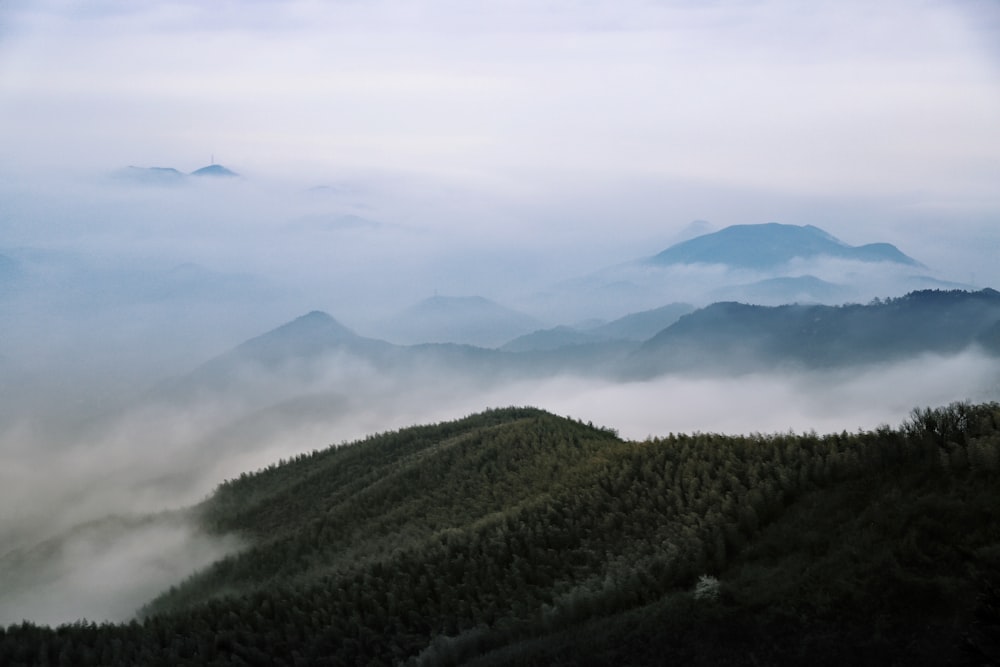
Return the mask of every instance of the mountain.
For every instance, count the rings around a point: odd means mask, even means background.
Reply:
[[[660,665],[664,664],[879,665],[994,664],[1000,656],[1000,540],[994,527],[1000,496],[1000,404],[917,410],[901,428],[827,435],[759,435],[674,434],[641,442],[622,441],[615,432],[527,407],[490,410],[458,420],[382,433],[346,445],[315,451],[224,482],[208,499],[188,512],[205,532],[237,538],[244,546],[164,591],[143,608],[140,620],[126,624],[75,623],[54,629],[23,623],[0,629],[0,665],[83,664]]]
[[[674,303],[657,308],[630,314],[602,325],[587,330],[588,333],[614,339],[637,341],[645,341],[677,321],[680,317],[693,311],[695,307],[685,303]]]
[[[541,324],[538,320],[479,296],[455,297],[435,296],[424,300],[399,314],[384,326],[385,337],[396,342],[405,343],[452,343],[469,344],[484,347],[496,347],[516,337],[539,329]]]
[[[118,180],[144,185],[161,186],[168,186],[179,185],[187,182],[189,176],[198,177],[219,177],[226,178],[239,177],[237,173],[221,165],[213,164],[186,174],[172,167],[146,167],[128,166],[115,172],[111,175]]]
[[[312,311],[262,335],[244,342],[234,350],[233,355],[265,365],[276,365],[296,357],[316,356],[337,348],[357,348],[380,347],[377,341],[363,338],[325,312],[319,311]]]
[[[334,392],[363,400],[366,391],[386,391],[377,378],[393,378],[397,392],[445,377],[484,385],[511,379],[530,379],[565,373],[581,376],[622,378],[647,377],[676,372],[706,374],[750,372],[778,367],[829,368],[888,362],[929,354],[950,355],[975,346],[990,353],[1000,348],[1000,293],[988,288],[978,292],[923,290],[889,300],[839,306],[809,305],[760,306],[723,301],[693,312],[683,303],[631,315],[583,332],[569,327],[540,330],[513,339],[499,349],[452,343],[395,344],[359,335],[324,312],[314,311],[242,344],[158,388],[157,393],[172,400],[198,400],[206,391],[221,396],[255,396],[258,407],[286,402],[309,391],[319,394]]]
[[[772,307],[726,302],[717,303],[685,316],[644,344],[632,358],[633,371],[646,375],[674,371],[710,372],[715,371],[736,372],[773,369],[777,365],[815,368],[886,362],[928,353],[954,354],[978,343],[980,337],[988,337],[1000,318],[1000,291],[985,289],[977,292],[925,290],[866,305],[822,306],[789,305]]]
[[[563,325],[549,329],[539,330],[519,337],[503,345],[500,349],[511,352],[533,352],[552,351],[567,347],[589,345],[593,350],[595,346],[612,341],[625,341],[640,342],[646,340],[673,323],[681,316],[694,310],[694,307],[687,304],[670,304],[662,307],[627,315],[610,322],[587,327],[572,327]]]
[[[832,283],[810,275],[773,278],[742,285],[734,285],[717,288],[710,293],[713,298],[719,301],[737,301],[765,305],[776,305],[794,303],[843,303],[855,296],[855,290],[845,286]]]
[[[213,165],[206,166],[191,172],[191,176],[202,177],[221,177],[230,178],[240,176],[237,173],[219,164],[211,164]]]
[[[533,310],[564,321],[578,321],[587,317],[618,318],[624,313],[648,310],[669,302],[685,302],[703,306],[722,300],[746,301],[769,305],[796,302],[836,304],[904,294],[915,290],[945,286],[931,282],[936,278],[919,274],[927,268],[886,242],[852,247],[817,227],[771,223],[754,225],[735,225],[671,245],[657,254],[607,266],[584,275],[562,281],[535,295]]]
[[[678,264],[720,264],[744,269],[765,270],[779,267],[795,259],[835,258],[865,262],[886,262],[911,266],[921,266],[918,262],[899,251],[895,246],[887,243],[874,243],[856,247],[847,245],[821,229],[811,225],[799,226],[773,223],[731,226],[714,233],[704,235],[674,245],[647,260],[649,264],[662,266]]]
[[[307,404],[315,417],[344,410],[362,409],[366,401],[412,400],[412,391],[423,391],[430,384],[455,382],[453,389],[468,381],[480,389],[509,379],[541,376],[579,365],[580,360],[554,355],[550,358],[534,359],[492,349],[453,343],[426,343],[402,346],[357,334],[325,312],[313,311],[243,343],[188,372],[159,384],[145,399],[177,405],[197,404],[210,399],[233,404],[240,411],[229,416],[232,426],[249,423],[277,410],[294,413]],[[590,355],[590,369],[603,369],[599,355]]]
[[[539,330],[518,337],[502,345],[499,349],[511,352],[546,351],[555,350],[565,347],[599,343],[608,340],[607,337],[580,330],[564,325],[548,329]]]
[[[281,391],[300,392],[299,383],[305,384],[323,370],[322,363],[333,355],[360,360],[367,363],[379,364],[387,361],[395,351],[395,346],[380,340],[363,337],[343,325],[326,312],[312,311],[272,330],[242,343],[231,350],[208,361],[190,373],[169,381],[156,391],[166,397],[196,396],[203,391],[240,393],[252,390],[265,391],[275,400],[279,400]],[[274,392],[267,391],[273,385]]]

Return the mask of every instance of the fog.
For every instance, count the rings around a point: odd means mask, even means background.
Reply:
[[[240,377],[234,391],[195,395],[190,401],[143,400],[81,428],[74,424],[61,428],[51,421],[37,434],[25,423],[0,431],[1,524],[8,553],[0,561],[4,581],[0,589],[0,621],[70,622],[80,618],[124,620],[159,591],[239,545],[232,537],[207,536],[182,515],[125,522],[101,518],[126,512],[137,516],[201,502],[222,481],[307,451],[349,442],[375,432],[458,418],[489,407],[530,404],[564,416],[617,429],[623,437],[637,439],[677,432],[752,433],[855,430],[902,423],[914,407],[940,405],[956,400],[996,400],[1000,395],[1000,361],[972,352],[950,357],[926,357],[877,367],[808,373],[754,374],[732,377],[664,377],[642,382],[618,382],[573,374],[529,379],[483,377],[427,368],[386,376],[363,363],[335,356],[309,366],[306,378],[297,372]],[[102,519],[96,529],[74,525]]]
[[[18,623],[25,619],[53,625],[87,619],[95,621],[129,621],[140,607],[196,569],[205,566],[240,547],[236,538],[209,537],[195,529],[183,517],[165,515],[151,518],[110,517],[99,522],[81,526],[56,540],[42,544],[25,554],[7,553],[0,563],[0,624]]]
[[[228,392],[185,383],[202,364],[311,310],[325,310],[361,336],[408,341],[400,315],[431,296],[482,296],[548,327],[610,320],[677,301],[701,306],[770,278],[812,276],[843,287],[843,300],[862,303],[924,287],[999,287],[1000,208],[1000,12],[983,2],[818,2],[806,10],[791,2],[485,2],[258,3],[110,2],[87,5],[45,0],[0,5],[0,473],[0,622],[123,619],[168,584],[237,545],[202,533],[182,514],[157,515],[201,502],[222,480],[293,455],[389,429],[454,418],[495,406],[530,405],[617,429],[629,439],[682,431],[836,431],[897,424],[916,406],[998,398],[997,360],[974,352],[837,371],[702,377],[674,375],[632,383],[591,373],[520,374],[419,364],[397,373],[349,353],[308,359],[307,368],[245,369]],[[639,261],[698,233],[769,221],[820,227],[850,245],[891,242],[923,267],[811,260],[753,273],[710,264],[653,269]],[[186,175],[215,161],[240,174],[235,178],[169,177],[127,168],[171,167]],[[90,529],[73,528],[111,515],[131,517]],[[36,571],[21,570],[24,553],[39,556]]]

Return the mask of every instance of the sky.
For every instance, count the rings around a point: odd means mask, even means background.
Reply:
[[[537,290],[660,251],[679,239],[693,220],[708,220],[707,230],[769,221],[817,225],[849,244],[892,242],[943,280],[980,287],[1000,285],[1000,225],[1000,5],[990,0],[785,1],[567,0],[256,2],[6,0],[0,7],[0,246],[46,248],[167,268],[188,263],[225,273],[264,276],[297,294],[283,311],[241,330],[249,335],[317,307],[360,324],[435,294],[481,295],[521,308]],[[109,186],[108,175],[129,165],[192,171],[215,160],[244,176],[225,191],[129,192]],[[347,292],[363,284],[366,314]]]
[[[660,180],[813,195],[921,196],[928,202],[985,199],[995,203],[1000,156],[1000,7],[989,1],[786,2],[781,0],[719,2],[582,0],[459,2],[455,0],[340,2],[74,2],[13,0],[0,7],[0,107],[5,163],[44,169],[167,165],[191,171],[215,159],[246,173],[319,179],[350,170],[424,174],[504,192],[535,193],[540,189],[594,181]]]
[[[277,225],[330,213],[355,216],[410,234],[381,243],[387,254],[372,256],[353,251],[335,262],[384,263],[409,272],[416,251],[435,262],[413,289],[388,284],[379,297],[413,301],[437,291],[509,299],[516,290],[490,293],[498,272],[517,274],[520,292],[657,252],[677,240],[691,220],[708,220],[712,228],[771,221],[818,225],[850,244],[888,241],[954,280],[983,286],[1000,282],[993,262],[1000,190],[1000,6],[990,0],[845,2],[729,1],[580,0],[459,2],[455,0],[336,2],[77,2],[9,0],[0,5],[0,188],[0,244],[92,249],[197,262],[216,270],[300,274],[303,281],[331,280],[314,242],[295,245],[267,236]],[[188,173],[214,160],[240,172],[249,183],[230,197],[186,207],[162,198],[128,202],[86,188],[125,165],[174,167]],[[335,194],[326,208],[280,198],[316,186]]]

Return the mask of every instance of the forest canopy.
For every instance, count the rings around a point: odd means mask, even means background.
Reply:
[[[1000,405],[956,403],[946,407],[917,409],[901,427],[852,432],[726,436],[708,433],[672,434],[639,442],[620,440],[615,431],[525,407],[490,410],[455,421],[398,430],[310,453],[228,481],[192,511],[206,531],[242,537],[246,546],[153,599],[130,624],[80,622],[52,629],[25,622],[0,630],[0,662],[6,665],[229,664],[663,664],[722,664],[752,657],[761,664],[955,664],[1000,660],[997,587],[1000,582]]]

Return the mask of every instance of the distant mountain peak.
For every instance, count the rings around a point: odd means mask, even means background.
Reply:
[[[222,165],[216,164],[212,164],[191,172],[191,176],[232,177],[237,177],[240,175]]]
[[[876,243],[859,246],[850,246],[827,232],[813,225],[801,226],[771,222],[761,224],[735,225],[676,244],[649,259],[649,263],[660,265],[687,264],[721,264],[737,268],[766,269],[783,265],[794,259],[802,258],[827,257],[866,262],[887,262],[920,267],[919,263],[888,243]]]
[[[268,332],[247,341],[235,348],[241,354],[264,359],[271,359],[296,355],[315,354],[336,344],[361,340],[360,336],[328,314],[322,311],[314,310]]]
[[[328,313],[318,310],[313,310],[263,335],[287,334],[292,332],[321,329],[328,332],[337,331],[352,337],[358,335],[347,327],[343,325]]]

